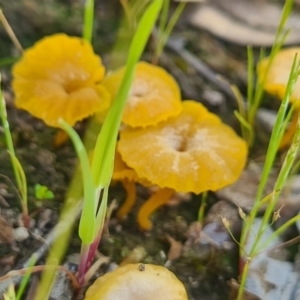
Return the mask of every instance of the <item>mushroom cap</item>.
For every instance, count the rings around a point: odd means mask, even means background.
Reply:
[[[187,300],[187,294],[183,284],[173,273],[164,267],[148,264],[128,264],[116,269],[115,271],[107,273],[103,276],[97,279],[91,287],[87,290],[85,300],[155,300]]]
[[[122,180],[126,179],[132,181],[137,181],[138,177],[138,176],[135,170],[131,168],[130,169],[122,159],[120,154],[117,150],[115,153],[114,163],[114,167],[113,172],[112,179],[117,180]]]
[[[281,99],[283,99],[287,85],[291,69],[296,52],[299,58],[300,52],[300,47],[293,47],[279,51],[275,57],[267,72],[267,67],[269,63],[269,58],[264,58],[258,63],[257,68],[258,80],[264,85],[264,89],[269,93],[273,95],[277,96]],[[298,78],[292,94],[291,95],[291,101],[300,101],[300,78]]]
[[[183,101],[183,109],[180,115],[158,125],[149,127],[142,129],[132,129],[128,128],[121,132],[118,145],[118,149],[123,159],[129,167],[133,168],[137,173],[139,177],[146,179],[162,188],[165,187],[172,188],[179,192],[190,192],[199,193],[210,190],[214,191],[232,183],[238,179],[245,165],[247,156],[247,147],[246,142],[237,135],[232,128],[222,123],[216,115],[209,113],[203,105],[194,101]]]
[[[144,185],[145,186],[149,186],[153,185],[152,183],[145,179],[140,178],[134,169],[130,168],[122,159],[121,155],[117,150],[115,153],[114,166],[112,178],[114,180],[127,180],[135,182],[137,182]]]
[[[13,81],[12,85],[15,93],[15,105],[19,108],[23,109],[29,112],[34,116],[42,119],[47,125],[51,126],[58,127],[58,119],[62,118],[71,125],[80,120],[96,112],[108,110],[110,104],[111,96],[100,83],[103,78],[105,73],[105,69],[102,64],[100,57],[95,54],[89,42],[77,37],[71,37],[64,34],[57,34],[43,38],[32,47],[26,50],[20,61],[16,63],[13,69]]]
[[[174,78],[162,68],[145,62],[139,62],[136,67],[135,75],[127,101],[123,112],[122,119],[123,123],[132,127],[143,127],[156,124],[180,113],[181,109],[181,101],[180,90]],[[103,83],[106,88],[111,94],[113,99],[117,93],[125,72],[125,68],[123,67],[110,74],[104,79]]]

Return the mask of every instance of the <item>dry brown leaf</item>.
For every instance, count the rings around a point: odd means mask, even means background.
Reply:
[[[170,245],[170,248],[167,256],[169,261],[171,261],[175,260],[181,256],[182,249],[183,245],[178,241],[177,241],[169,235],[167,233],[166,237]]]
[[[2,217],[0,217],[0,243],[7,243],[11,244],[14,242],[13,229],[7,221]]]

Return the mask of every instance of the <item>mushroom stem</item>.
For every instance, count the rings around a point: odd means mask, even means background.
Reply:
[[[58,148],[62,146],[69,138],[66,132],[62,130],[59,129],[56,133],[53,140],[53,146],[56,148]]]
[[[122,180],[122,184],[124,188],[126,191],[126,198],[124,202],[119,209],[117,213],[117,218],[119,219],[123,219],[127,216],[129,212],[132,208],[136,200],[136,190],[135,183],[134,181],[126,180]]]
[[[296,131],[297,126],[297,122],[299,113],[299,109],[295,109],[292,116],[290,124],[283,136],[279,147],[281,149],[288,147],[291,143],[293,137]]]
[[[176,192],[172,189],[168,188],[162,188],[155,193],[143,204],[138,213],[138,223],[141,228],[145,230],[150,230],[152,227],[152,223],[149,218],[152,213],[158,208],[166,203],[167,203],[168,199]]]

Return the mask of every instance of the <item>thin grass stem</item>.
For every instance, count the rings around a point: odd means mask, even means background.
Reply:
[[[243,228],[241,238],[241,245],[244,246],[250,229],[257,214],[259,208],[262,202],[261,198],[277,152],[282,134],[282,128],[286,123],[285,115],[286,113],[288,104],[298,78],[300,67],[300,60],[295,55],[285,93],[284,97],[277,115],[275,125],[272,132],[265,163],[263,170],[262,175],[258,189],[254,206]],[[294,164],[299,146],[300,140],[300,120],[298,116],[297,128],[292,144],[288,151],[273,189],[272,197],[268,203],[263,219],[249,254],[244,254],[251,258],[252,258],[258,253],[257,248],[265,229],[269,227],[269,222],[274,209],[284,185],[285,184]],[[242,278],[246,278],[247,276],[248,269],[243,270]],[[244,286],[241,285],[239,292],[243,293]]]
[[[0,11],[0,20],[2,23],[8,35],[16,48],[20,53],[21,54],[23,54],[24,50],[18,39],[15,34],[12,28],[6,18],[1,8]]]
[[[2,121],[2,124],[7,148],[10,155],[11,164],[12,166],[18,190],[21,196],[21,202],[22,210],[24,221],[25,226],[28,227],[29,223],[27,203],[27,188],[26,177],[23,169],[21,165],[16,156],[9,124],[7,117],[6,105],[3,93],[0,87],[0,117]],[[1,73],[0,75],[0,86],[1,84]]]
[[[29,281],[30,277],[32,273],[33,267],[35,264],[37,260],[37,257],[34,255],[33,254],[30,258],[28,269],[27,269],[25,274],[23,277],[19,287],[18,290],[16,297],[16,300],[20,300],[22,296]]]
[[[186,5],[186,3],[184,2],[180,2],[176,8],[169,21],[163,30],[161,27],[159,33],[159,38],[155,52],[154,58],[152,60],[155,64],[158,62],[159,58],[161,55],[168,39],[173,29],[176,24]]]
[[[82,33],[84,39],[91,43],[93,35],[94,19],[94,0],[86,0],[85,4],[84,13],[83,31],[83,35]]]
[[[248,46],[247,49],[247,72],[248,76],[247,83],[247,101],[250,107],[252,107],[253,101],[254,85],[253,87],[254,79],[254,59],[253,48],[250,46]]]

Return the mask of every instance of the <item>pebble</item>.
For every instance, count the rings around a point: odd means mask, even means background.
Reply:
[[[25,240],[29,237],[29,233],[27,229],[28,228],[22,227],[17,227],[19,228],[15,228],[13,231],[14,238],[15,240],[21,242],[19,241],[23,241]]]

